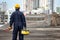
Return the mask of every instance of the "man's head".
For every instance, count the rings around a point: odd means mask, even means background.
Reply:
[[[20,5],[18,4],[16,4],[15,7],[16,10],[19,10],[20,9]]]

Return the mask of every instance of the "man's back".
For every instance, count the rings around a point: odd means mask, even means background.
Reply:
[[[25,20],[25,18],[23,12],[18,11],[14,11],[16,12],[13,12],[11,19],[11,22],[13,19],[14,26],[18,26],[23,27]]]
[[[22,22],[22,19],[23,13],[19,11],[16,11],[12,14],[14,14],[14,22]]]

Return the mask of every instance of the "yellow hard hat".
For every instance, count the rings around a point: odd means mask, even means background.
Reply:
[[[29,30],[23,30],[22,29],[21,34],[26,35],[28,35],[30,33]]]
[[[21,5],[17,4],[16,3],[15,8],[20,8],[20,6]]]

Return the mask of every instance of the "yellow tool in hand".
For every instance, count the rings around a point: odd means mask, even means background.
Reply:
[[[29,30],[23,30],[22,29],[21,34],[25,35],[29,35],[30,34]]]

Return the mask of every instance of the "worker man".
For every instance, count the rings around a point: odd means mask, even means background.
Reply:
[[[12,28],[12,24],[13,26],[13,39],[11,40],[17,40],[17,35],[19,32],[19,40],[24,40],[24,36],[25,35],[21,34],[21,30],[24,28],[26,28],[26,22],[25,17],[23,13],[24,12],[19,11],[20,7],[20,6],[21,5],[17,4],[16,3],[15,8],[16,11],[12,13],[11,17],[10,18],[10,27],[9,27],[5,30],[11,30]]]

